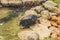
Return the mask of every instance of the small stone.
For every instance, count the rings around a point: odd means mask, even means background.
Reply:
[[[47,0],[22,0],[23,4],[26,4],[27,6],[27,4],[31,6],[34,5],[38,5],[42,2],[45,2]]]
[[[60,25],[58,25],[58,29],[60,30]]]
[[[57,27],[55,26],[59,26],[58,25],[56,22],[52,21],[51,20],[51,25]]]
[[[57,22],[57,16],[51,16],[51,20],[56,20]]]
[[[50,6],[50,7],[53,6],[53,7],[58,5],[52,1],[47,1],[44,3],[43,4],[45,7]]]
[[[53,26],[52,26],[48,29],[50,29],[52,33],[58,33],[56,34],[60,36],[60,30]]]
[[[22,32],[18,33],[18,38],[19,36],[20,40],[38,40],[38,36],[34,31],[28,30],[23,30],[25,31],[20,31]]]
[[[56,8],[57,4],[52,1],[45,1],[47,2],[43,3],[43,6],[50,11],[56,13],[60,13],[60,10],[57,6]]]
[[[45,18],[41,17],[39,19],[40,23],[48,27],[48,26],[52,26],[51,25],[50,21]]]
[[[60,14],[58,13],[60,13],[60,9],[51,5],[45,5],[43,4],[45,8],[49,10],[51,12]]]
[[[40,14],[40,12],[44,10],[45,9],[41,6],[37,6],[30,9],[35,11],[39,13],[38,14]]]
[[[56,21],[58,25],[60,25],[60,21]]]
[[[30,15],[37,15],[37,12],[33,10],[28,10],[25,12],[25,16]]]
[[[1,4],[6,6],[10,6],[9,5],[11,6],[16,5],[21,5],[22,3],[22,1],[20,0],[1,0]]]
[[[46,10],[45,10],[41,12],[41,17],[43,17],[47,19],[50,19],[50,12]]]
[[[37,24],[35,25],[31,27],[29,27],[39,35],[39,40],[41,40],[45,38],[45,37],[49,37],[51,32],[46,25],[41,24]]]
[[[58,5],[59,9],[60,7],[60,2]]]
[[[53,38],[55,40],[57,39],[57,34],[56,33],[52,33],[51,38]]]
[[[57,15],[57,13],[50,12],[50,16],[52,16]]]

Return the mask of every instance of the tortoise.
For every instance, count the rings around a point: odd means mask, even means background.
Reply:
[[[20,21],[21,22],[18,24],[23,26],[23,28],[28,28],[33,25],[36,24],[37,18],[39,18],[35,15],[29,15],[27,16],[22,18]]]

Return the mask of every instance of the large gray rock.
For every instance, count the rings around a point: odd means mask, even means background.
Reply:
[[[26,31],[20,31],[22,32],[18,33],[18,38],[19,36],[20,40],[38,40],[39,39],[37,34],[33,31],[29,30],[24,30]]]

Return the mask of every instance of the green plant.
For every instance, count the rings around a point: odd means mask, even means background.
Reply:
[[[49,37],[46,37],[42,40],[53,40],[53,39]]]
[[[60,0],[53,0],[55,1],[53,2],[60,3]]]

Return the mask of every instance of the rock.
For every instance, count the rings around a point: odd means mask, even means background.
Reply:
[[[36,32],[39,36],[39,40],[41,40],[45,38],[45,37],[49,37],[51,32],[48,28],[48,27],[42,24],[37,24],[34,26],[30,27],[32,30]]]
[[[52,25],[51,24],[50,21],[45,18],[41,17],[39,20],[41,24],[42,24],[48,27]]]
[[[11,6],[15,6],[13,5],[18,6],[16,5],[22,6],[20,5],[25,6],[29,6],[30,4],[30,6],[34,5],[38,5],[42,2],[45,2],[47,0],[2,0],[0,1],[2,5],[9,6],[10,5]]]
[[[53,26],[52,26],[48,29],[50,29],[52,33],[58,33],[56,34],[60,36],[60,30]]]
[[[24,30],[26,31],[20,31],[22,32],[18,33],[18,38],[19,36],[20,40],[38,40],[38,36],[34,31],[28,30]]]
[[[33,10],[28,10],[26,11],[24,16],[31,15],[37,15],[37,12]]]
[[[50,3],[47,1],[44,3],[43,4],[45,8],[48,9],[50,12],[54,12],[54,13],[60,13],[60,9],[59,8],[55,7],[56,5],[54,2],[53,3]],[[47,3],[47,4],[46,4]],[[49,3],[49,4],[48,3]],[[51,5],[50,5],[51,4]]]
[[[25,27],[23,28],[28,28],[36,23],[37,19],[37,16],[35,15],[29,15],[24,17],[19,21],[21,21],[19,25],[21,25]]]
[[[54,7],[58,5],[52,1],[47,1],[44,3],[43,4],[45,7],[50,6],[50,7],[53,6]]]
[[[39,13],[45,9],[41,6],[37,6],[30,9],[33,10]]]
[[[47,19],[50,19],[50,12],[46,10],[45,10],[41,12],[41,17],[43,17]]]
[[[60,8],[60,4],[58,4],[59,9]]]
[[[60,14],[60,9],[56,7],[52,7],[52,6],[48,8],[49,10],[55,13]]]
[[[0,1],[2,5],[8,6],[11,5],[9,6],[17,5],[21,5],[22,3],[22,1],[20,0],[2,0]]]
[[[26,6],[30,5],[30,6],[34,5],[38,5],[42,2],[45,2],[47,0],[22,0],[23,4],[24,5]]]
[[[40,14],[42,13],[39,13],[45,9],[41,6],[37,6],[30,9],[31,10],[35,10],[33,11],[37,12],[37,16],[40,17],[41,15]]]
[[[50,12],[47,10],[43,10],[45,11],[41,11],[41,17],[48,19],[50,19],[51,16],[56,15],[58,14],[56,13]]]
[[[34,15],[38,16],[37,12],[33,10],[29,9],[31,10],[26,10],[24,16],[23,15],[20,19],[26,16],[30,15]]]
[[[56,14],[58,13],[54,13],[50,12],[50,16],[58,15]]]

